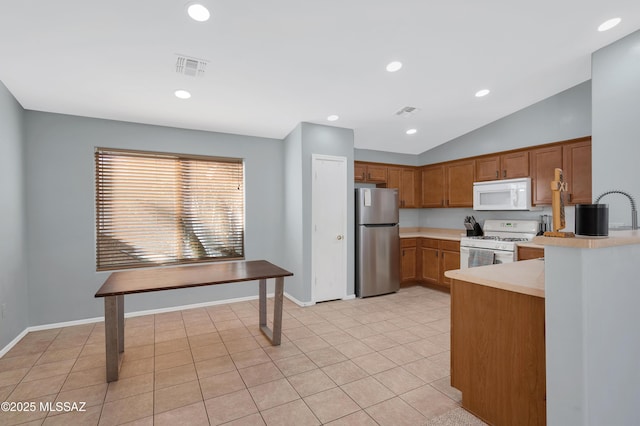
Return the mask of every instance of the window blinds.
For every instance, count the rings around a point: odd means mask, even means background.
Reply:
[[[98,148],[95,153],[96,187],[97,271],[129,268],[190,263],[202,261],[242,259],[244,255],[244,187],[243,164],[241,159],[184,156],[180,155],[126,151]]]

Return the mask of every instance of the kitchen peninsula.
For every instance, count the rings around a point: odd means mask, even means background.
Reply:
[[[608,238],[559,238],[537,237],[532,242],[544,246],[545,260],[533,260],[446,272],[453,281],[451,292],[452,327],[451,364],[452,385],[462,391],[462,406],[490,423],[498,425],[515,424],[640,424],[637,403],[640,397],[640,312],[637,308],[640,292],[638,281],[640,250],[640,231],[611,231]]]
[[[531,425],[546,425],[545,343],[545,262],[539,259],[524,261],[449,271],[444,274],[452,279],[451,294],[451,385],[462,392],[462,406],[488,423],[498,425],[526,424]]]
[[[640,283],[638,278],[640,271],[640,231],[610,231],[608,238],[559,238],[535,237],[534,242],[545,246],[545,294],[546,324],[547,422],[554,425],[640,425],[640,412],[637,405],[640,400],[640,311]]]

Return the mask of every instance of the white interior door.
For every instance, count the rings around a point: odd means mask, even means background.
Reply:
[[[345,298],[346,294],[347,280],[347,158],[313,154],[312,159],[312,300],[316,302]]]

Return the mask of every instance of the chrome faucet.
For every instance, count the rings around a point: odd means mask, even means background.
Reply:
[[[595,203],[598,204],[601,198],[609,194],[620,194],[625,196],[629,199],[631,206],[632,222],[631,226],[633,230],[637,230],[638,228],[637,213],[636,204],[634,199],[631,195],[626,192],[618,190],[611,190],[605,192],[596,198]]]

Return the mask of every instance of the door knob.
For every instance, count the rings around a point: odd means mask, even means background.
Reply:
[[[337,238],[338,240],[342,240],[343,239],[343,235],[338,235]]]

